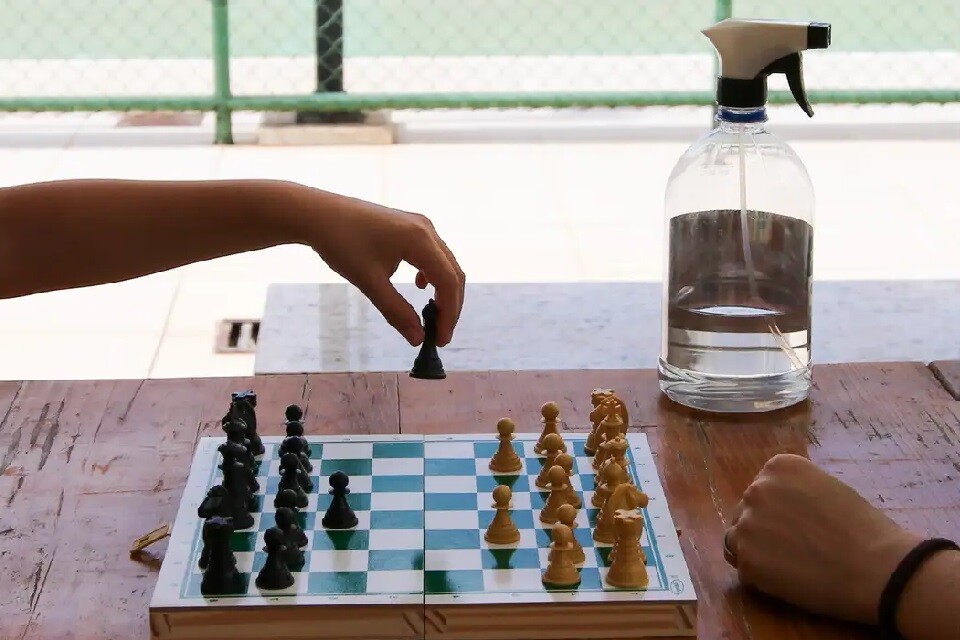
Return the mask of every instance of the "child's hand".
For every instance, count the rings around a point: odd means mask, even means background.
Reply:
[[[920,539],[908,533],[863,498],[853,489],[822,470],[804,457],[780,454],[770,460],[747,489],[735,513],[725,543],[733,555],[727,561],[737,567],[742,582],[764,592],[814,612],[864,623],[875,623],[880,595],[887,581],[899,562]]]
[[[316,222],[307,232],[307,241],[330,267],[354,285],[371,300],[389,323],[413,346],[419,345],[424,338],[419,313],[399,293],[389,280],[403,260],[418,269],[416,283],[421,289],[432,283],[436,290],[434,297],[438,308],[437,329],[437,344],[442,347],[451,341],[463,304],[465,277],[453,254],[439,236],[430,220],[423,216],[348,198],[343,198],[335,206],[322,202],[317,209],[326,213],[305,218]],[[330,198],[330,194],[311,190],[311,198]]]

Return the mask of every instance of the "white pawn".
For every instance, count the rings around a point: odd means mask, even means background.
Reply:
[[[602,482],[597,485],[591,501],[592,506],[601,510],[605,502],[616,489],[620,485],[628,482],[628,477],[626,472],[618,463],[611,463],[604,466],[601,478]]]
[[[554,586],[572,586],[580,583],[581,578],[571,555],[574,547],[572,530],[563,524],[557,524],[552,531],[552,542],[550,546],[549,563],[542,577],[543,583]]]
[[[544,441],[546,457],[535,481],[536,486],[544,489],[549,487],[548,475],[550,468],[556,464],[557,457],[564,452],[562,439],[559,434],[548,434]]]
[[[542,405],[541,411],[543,427],[540,437],[534,447],[534,450],[537,455],[541,455],[546,452],[545,439],[552,434],[560,435],[558,428],[559,408],[557,404],[553,402],[548,402]],[[561,450],[566,453],[567,450],[566,444],[561,440]]]
[[[511,519],[509,514],[512,491],[507,485],[497,485],[492,494],[494,502],[492,506],[496,509],[496,513],[485,533],[484,538],[488,543],[503,545],[518,543],[520,539],[520,532]]]
[[[555,459],[554,464],[562,467],[568,475],[566,494],[566,501],[577,509],[582,508],[582,502],[580,497],[574,488],[572,479],[573,473],[574,460],[572,456],[566,453],[560,453]]]
[[[569,483],[569,479],[565,470],[560,465],[553,465],[549,471],[548,476],[550,491],[547,501],[540,514],[540,521],[546,524],[554,524],[558,522],[559,518],[559,511],[562,505],[567,504]]]
[[[612,440],[605,442],[603,446],[604,453],[606,457],[600,465],[595,475],[595,484],[600,483],[603,476],[603,471],[606,466],[613,463],[620,465],[626,473],[626,481],[633,483],[633,480],[629,473],[626,458],[626,452],[629,446],[625,438],[619,435]]]
[[[515,426],[512,420],[508,418],[502,418],[497,424],[499,443],[498,449],[489,462],[489,466],[490,470],[496,473],[509,473],[519,471],[522,467],[522,462],[513,447],[512,442],[514,435]]]
[[[572,533],[576,526],[577,509],[569,503],[561,506],[558,512],[559,523],[571,529]],[[572,542],[571,559],[575,565],[582,565],[585,561],[586,557],[582,546],[577,539],[575,535],[572,535]]]

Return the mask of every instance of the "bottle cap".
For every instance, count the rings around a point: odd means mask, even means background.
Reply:
[[[784,73],[794,99],[811,118],[814,112],[807,97],[803,80],[801,51],[829,48],[831,36],[831,25],[823,22],[799,22],[753,19],[749,20],[731,18],[720,22],[703,31],[716,49],[720,62],[720,74],[718,79],[716,95],[718,106],[749,109],[765,106],[767,99],[767,78],[774,73]]]

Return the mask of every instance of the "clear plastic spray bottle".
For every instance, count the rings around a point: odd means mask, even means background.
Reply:
[[[665,199],[667,245],[663,285],[662,338],[659,375],[662,392],[678,403],[702,410],[726,412],[755,412],[779,409],[805,400],[811,385],[811,303],[814,194],[808,173],[792,147],[765,130],[768,75],[784,73],[793,97],[810,117],[813,113],[803,87],[801,50],[828,48],[831,31],[829,24],[779,21],[727,19],[703,31],[719,54],[721,70],[717,85],[718,126],[692,145],[678,161],[669,179]]]

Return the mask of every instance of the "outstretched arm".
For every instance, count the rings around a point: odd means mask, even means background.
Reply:
[[[12,187],[0,191],[0,249],[1,295],[7,297],[121,281],[225,255],[301,241],[295,228],[291,186],[277,182],[158,182],[99,180],[72,180]]]
[[[289,182],[264,180],[158,182],[126,180],[69,180],[0,188],[0,297],[4,298],[122,281],[208,259],[290,243],[309,244],[328,265],[360,289],[411,344],[419,344],[423,337],[418,314],[388,280],[403,260],[418,268],[417,285],[434,284],[438,309],[438,342],[442,347],[450,341],[462,307],[464,276],[454,257],[425,217]]]

